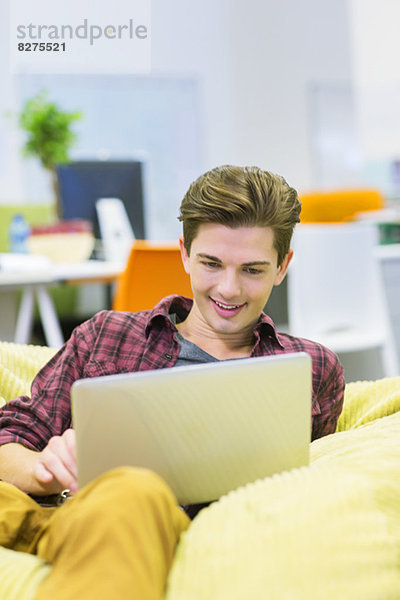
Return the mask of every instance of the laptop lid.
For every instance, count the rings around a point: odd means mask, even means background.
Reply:
[[[169,485],[182,505],[211,501],[242,485],[279,472],[308,464],[311,432],[311,358],[305,352],[269,357],[247,358],[143,372],[114,375],[79,380],[73,384],[71,391],[73,423],[76,432],[78,479],[80,487],[107,470],[120,466],[129,465],[148,468],[159,474]]]

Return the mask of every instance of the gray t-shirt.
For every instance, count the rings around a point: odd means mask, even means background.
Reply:
[[[174,366],[183,366],[193,364],[216,362],[218,361],[218,359],[209,354],[193,343],[186,339],[178,332],[177,338],[180,348],[178,359]],[[176,314],[170,314],[169,317],[172,323],[176,326],[177,322],[177,318]]]
[[[178,332],[177,336],[177,340],[180,346],[180,349],[177,361],[174,366],[183,366],[193,364],[216,362],[219,360],[203,350],[195,344],[186,339]],[[192,519],[196,516],[201,509],[209,505],[209,502],[205,503],[190,505],[183,507],[187,515]],[[171,321],[176,327],[177,321],[177,317],[174,313],[169,315]]]

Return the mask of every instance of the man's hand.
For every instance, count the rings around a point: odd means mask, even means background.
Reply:
[[[48,489],[49,493],[58,493],[64,489],[69,489],[73,494],[78,490],[77,478],[75,433],[73,429],[68,429],[60,436],[52,437],[45,448],[37,454],[37,459],[33,467],[33,474],[40,485],[44,488]]]

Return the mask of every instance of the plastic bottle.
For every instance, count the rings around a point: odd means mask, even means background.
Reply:
[[[16,214],[12,219],[8,231],[9,251],[15,253],[28,253],[27,240],[30,234],[30,229],[28,224],[24,217],[20,214]]]

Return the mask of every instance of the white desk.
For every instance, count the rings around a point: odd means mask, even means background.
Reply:
[[[29,343],[33,324],[34,312],[34,302],[36,297],[47,345],[56,348],[62,347],[64,341],[60,323],[48,287],[55,284],[81,284],[101,282],[107,283],[115,280],[124,268],[124,264],[105,261],[90,260],[79,263],[51,263],[37,267],[32,264],[25,269],[20,267],[14,271],[7,269],[0,270],[0,292],[8,292],[22,289],[22,298],[17,317],[14,339],[15,343]]]

